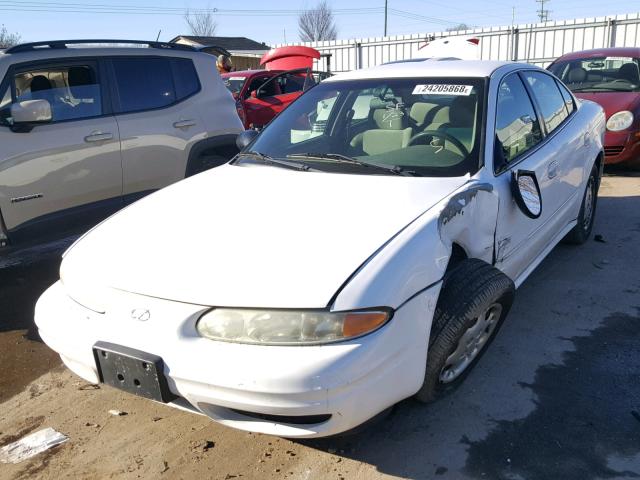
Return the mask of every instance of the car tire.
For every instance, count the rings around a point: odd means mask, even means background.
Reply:
[[[417,400],[426,403],[432,402],[458,386],[477,362],[497,333],[512,304],[515,293],[515,286],[512,280],[500,271],[487,263],[476,259],[466,259],[459,264],[446,275],[436,308],[431,328],[424,383],[415,396]]]
[[[586,242],[591,234],[595,218],[597,202],[597,198],[599,183],[599,171],[597,165],[594,165],[588,179],[576,224],[572,230],[567,234],[563,240],[564,243],[578,245]]]

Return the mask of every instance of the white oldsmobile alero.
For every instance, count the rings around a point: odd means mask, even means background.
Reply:
[[[246,147],[231,163],[184,180],[135,203],[88,232],[65,253],[58,281],[43,294],[36,306],[35,319],[42,337],[71,370],[90,382],[102,382],[148,398],[201,413],[227,426],[286,437],[321,437],[353,429],[410,395],[431,402],[458,384],[478,360],[507,315],[517,288],[559,241],[585,242],[592,229],[603,160],[604,114],[598,104],[577,100],[552,74],[531,65],[472,61],[427,61],[394,64],[338,75],[308,90],[259,134],[244,132],[238,141]]]

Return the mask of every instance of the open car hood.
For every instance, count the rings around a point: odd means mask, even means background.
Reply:
[[[85,235],[66,254],[61,267],[61,278],[73,298],[73,285],[114,288],[140,294],[200,305],[291,308],[324,308],[355,270],[399,231],[444,197],[464,184],[468,177],[432,178],[303,172],[274,167],[225,165],[177,183],[145,198],[121,211]]]

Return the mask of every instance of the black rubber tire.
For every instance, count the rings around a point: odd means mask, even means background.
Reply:
[[[579,214],[577,219],[577,223],[571,231],[566,235],[562,241],[564,243],[577,245],[585,243],[589,238],[592,231],[596,213],[598,193],[600,180],[598,166],[594,165],[591,170],[590,175],[587,181],[587,186],[584,192]],[[593,189],[593,205],[591,219],[588,226],[584,226],[585,205],[585,201],[589,187]]]
[[[436,308],[431,328],[424,383],[414,398],[425,403],[432,402],[457,387],[474,367],[496,335],[513,302],[515,291],[514,282],[500,271],[483,261],[476,259],[467,259],[458,264],[453,270],[446,275]],[[440,374],[448,358],[455,350],[461,337],[476,321],[483,311],[494,303],[501,303],[502,313],[491,335],[473,360],[456,380],[446,384],[441,382]]]

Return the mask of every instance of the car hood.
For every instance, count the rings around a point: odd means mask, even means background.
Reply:
[[[640,93],[636,92],[594,92],[586,93],[576,92],[575,94],[577,98],[593,101],[601,105],[605,111],[606,117],[607,119],[616,112],[624,110],[636,111],[640,104]]]
[[[61,278],[73,298],[74,285],[95,289],[108,287],[144,295],[200,305],[296,308],[323,308],[355,270],[399,231],[444,197],[465,183],[469,177],[431,178],[303,172],[267,166],[247,167],[224,165],[163,189],[126,208],[89,232],[67,251],[61,267]]]

